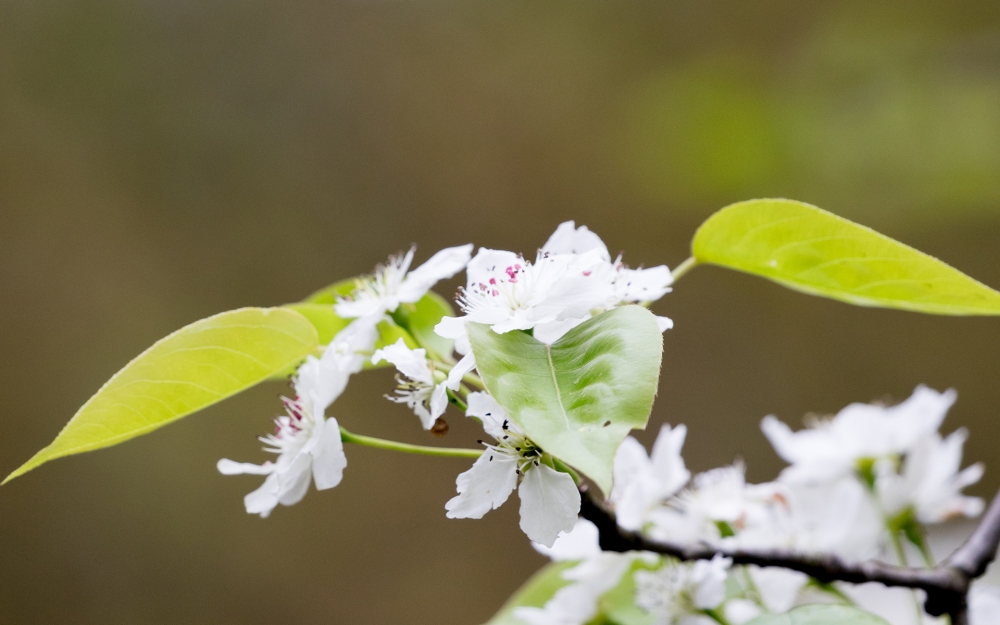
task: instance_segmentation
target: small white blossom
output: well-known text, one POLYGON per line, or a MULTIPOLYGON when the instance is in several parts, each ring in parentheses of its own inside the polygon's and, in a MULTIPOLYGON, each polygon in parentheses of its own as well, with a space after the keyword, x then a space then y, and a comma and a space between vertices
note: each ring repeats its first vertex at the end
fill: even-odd
POLYGON ((690 487, 677 495, 664 506, 653 510, 650 514, 651 525, 649 532, 654 537, 687 542, 704 541, 725 546, 756 547, 789 546, 791 533, 787 492, 784 486, 778 483, 746 484, 742 462, 731 466, 718 468, 695 476, 690 487))
MULTIPOLYGON (((468 321, 486 324, 500 334, 515 330, 532 330, 535 338, 546 343, 553 343, 571 329, 590 318, 593 314, 624 303, 654 301, 668 292, 673 277, 666 266, 644 269, 629 269, 618 260, 612 262, 606 247, 599 237, 585 227, 576 228, 574 222, 565 222, 559 226, 532 263, 512 252, 481 248, 467 266, 467 283, 458 301, 465 316, 443 319, 435 329, 442 337, 455 339, 457 350, 465 354, 467 338, 464 325, 468 321)), ((661 332, 673 326, 668 318, 657 317, 661 332)))
POLYGON ((783 480, 808 482, 829 481, 857 472, 860 462, 894 457, 907 453, 922 439, 938 429, 956 397, 954 390, 939 393, 922 385, 905 401, 893 407, 855 403, 846 407, 831 419, 819 421, 810 428, 794 432, 774 417, 769 415, 761 422, 761 428, 780 457, 792 465, 782 472, 783 480))
POLYGON ((877 475, 876 490, 885 512, 892 517, 908 508, 913 510, 916 520, 922 523, 937 523, 959 517, 974 517, 979 515, 985 506, 983 500, 977 497, 968 497, 961 494, 962 489, 979 481, 984 469, 981 463, 973 464, 960 472, 962 448, 967 437, 967 430, 959 429, 944 439, 936 432, 920 440, 905 458, 901 474, 897 474, 892 468, 887 468, 877 475))
POLYGON ((275 432, 259 439, 265 444, 265 451, 279 455, 277 459, 258 465, 223 459, 218 462, 217 469, 225 475, 254 474, 267 476, 262 486, 245 497, 244 501, 247 512, 267 517, 278 504, 289 506, 299 502, 307 493, 311 477, 319 491, 339 485, 347 463, 337 420, 324 415, 325 409, 343 392, 349 378, 361 365, 352 349, 350 338, 364 343, 370 339, 367 324, 359 324, 339 340, 332 341, 320 359, 310 356, 298 371, 294 383, 296 397, 292 400, 283 397, 287 413, 275 419, 275 432))
POLYGON ((560 534, 551 548, 533 542, 534 549, 556 561, 580 560, 579 564, 563 572, 561 576, 572 583, 558 590, 543 607, 520 607, 514 610, 514 616, 530 625, 583 625, 589 622, 597 615, 600 597, 618 585, 635 560, 641 559, 653 564, 658 558, 653 554, 633 552, 629 553, 601 552, 598 542, 599 537, 597 528, 589 521, 578 518, 572 532, 560 534))
POLYGON ((340 298, 335 307, 338 315, 345 318, 380 317, 386 313, 394 312, 401 303, 416 303, 440 280, 451 278, 464 268, 470 259, 473 245, 468 244, 439 251, 418 268, 409 271, 415 251, 412 247, 405 255, 391 257, 386 264, 380 265, 370 277, 359 279, 357 286, 349 298, 340 298))
POLYGON ((580 494, 572 477, 565 473, 557 471, 543 462, 544 452, 525 436, 493 398, 486 393, 479 392, 469 394, 467 415, 481 419, 485 431, 496 440, 495 444, 488 445, 483 455, 475 461, 471 469, 459 475, 456 481, 458 494, 446 503, 447 518, 480 518, 506 501, 516 487, 521 500, 520 513, 520 527, 531 540, 546 546, 552 546, 560 532, 569 532, 574 527, 581 504, 580 494), (523 476, 523 480, 518 488, 518 476, 523 476))
POLYGON ((395 397, 387 397, 392 401, 405 404, 412 409, 419 418, 424 429, 430 429, 438 418, 445 412, 448 404, 447 389, 458 390, 463 375, 472 369, 469 365, 475 363, 469 359, 465 359, 451 369, 448 375, 439 374, 437 379, 426 356, 426 350, 422 348, 410 349, 401 337, 396 343, 375 351, 371 359, 374 365, 384 360, 392 364, 407 380, 400 380, 400 386, 395 397))
POLYGON ((671 429, 669 425, 663 425, 649 457, 639 441, 631 437, 625 439, 616 453, 613 470, 614 486, 609 497, 614 505, 618 524, 625 529, 640 530, 647 522, 650 511, 678 492, 690 479, 690 472, 686 469, 681 453, 687 430, 683 424, 671 429))
POLYGON ((731 559, 716 555, 712 560, 689 563, 669 563, 656 571, 639 571, 635 573, 636 591, 636 604, 653 616, 655 625, 691 625, 702 622, 703 611, 718 608, 725 598, 725 586, 728 570, 732 563, 731 559))

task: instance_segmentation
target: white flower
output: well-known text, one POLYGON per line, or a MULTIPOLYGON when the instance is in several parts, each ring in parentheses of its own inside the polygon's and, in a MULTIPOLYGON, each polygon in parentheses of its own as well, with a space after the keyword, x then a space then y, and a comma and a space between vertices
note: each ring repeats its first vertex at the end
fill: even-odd
POLYGON ((511 252, 481 248, 467 267, 467 285, 460 294, 459 303, 466 316, 457 318, 444 318, 435 329, 439 335, 461 341, 466 336, 464 323, 471 321, 488 325, 497 333, 502 334, 514 330, 534 330, 537 339, 550 343, 588 317, 593 309, 606 307, 615 299, 612 285, 591 274, 604 262, 596 249, 581 255, 550 255, 541 252, 534 264, 511 252))
POLYGON ((885 523, 879 510, 866 488, 855 478, 847 476, 836 481, 817 484, 785 483, 790 500, 792 532, 792 546, 800 551, 832 553, 855 560, 865 560, 878 556, 884 536, 885 523))
MULTIPOLYGON (((446 318, 434 329, 443 337, 455 339, 457 350, 464 354, 467 340, 464 325, 468 320, 489 325, 500 334, 514 330, 532 330, 536 339, 550 344, 596 313, 625 303, 646 302, 658 299, 670 290, 672 275, 667 266, 630 270, 619 260, 612 261, 607 249, 599 237, 584 226, 578 227, 571 221, 561 224, 539 252, 534 263, 512 252, 481 248, 467 267, 467 283, 460 296, 459 302, 465 317, 446 318)), ((667 317, 657 317, 661 332, 673 326, 667 317)))
POLYGON ((620 257, 613 262, 606 246, 600 238, 585 226, 575 227, 575 222, 569 220, 559 225, 542 248, 542 252, 553 254, 584 254, 596 250, 603 262, 606 272, 606 278, 613 284, 618 302, 645 302, 656 301, 671 291, 670 286, 673 281, 672 273, 665 265, 644 269, 630 269, 623 264, 620 257))
POLYGON ((716 609, 724 601, 727 572, 733 560, 716 555, 711 561, 698 561, 694 563, 669 563, 655 571, 639 571, 635 573, 636 591, 636 604, 655 617, 655 625, 666 625, 698 623, 705 610, 716 609))
POLYGON ((967 430, 959 429, 944 439, 936 432, 920 440, 905 458, 901 475, 890 469, 878 473, 876 484, 876 489, 886 513, 893 517, 911 506, 917 521, 924 523, 937 523, 957 517, 976 517, 983 511, 984 503, 981 498, 963 496, 960 490, 979 481, 983 473, 983 464, 976 463, 959 472, 963 445, 967 437, 967 430))
POLYGON ((649 531, 653 537, 684 542, 702 541, 729 546, 754 547, 768 547, 789 546, 791 538, 791 525, 786 488, 779 483, 747 484, 744 477, 745 470, 741 462, 734 465, 715 469, 696 475, 690 488, 681 492, 665 506, 652 510, 649 516, 652 526, 649 531))
POLYGON ((408 271, 415 251, 412 247, 405 255, 391 257, 387 263, 376 268, 372 276, 358 280, 358 285, 350 297, 339 299, 335 307, 338 315, 344 318, 378 317, 395 311, 401 303, 414 303, 420 300, 438 281, 452 277, 464 268, 470 260, 473 244, 442 249, 422 265, 412 271, 408 271))
POLYGON ((506 501, 516 487, 521 500, 520 513, 520 527, 531 540, 546 546, 552 546, 560 532, 568 532, 574 527, 581 504, 580 494, 572 477, 543 463, 544 453, 518 429, 495 400, 486 393, 478 392, 469 394, 467 415, 480 418, 486 432, 496 440, 473 465, 471 469, 459 475, 456 481, 458 495, 446 503, 447 517, 452 518, 480 518, 506 501), (524 477, 518 489, 518 476, 524 477))
POLYGON ((440 379, 436 379, 423 348, 410 349, 401 337, 396 343, 375 351, 371 359, 373 365, 385 360, 392 364, 408 381, 401 381, 396 397, 387 397, 392 401, 405 404, 411 408, 420 419, 424 429, 430 429, 447 408, 448 400, 447 389, 457 390, 464 375, 470 371, 474 363, 471 357, 465 358, 452 368, 447 377, 438 373, 440 379))
POLYGON ((578 518, 572 532, 560 534, 551 548, 533 542, 534 549, 556 561, 581 560, 579 564, 563 572, 561 576, 572 583, 558 590, 543 607, 518 607, 513 615, 529 625, 585 625, 597 615, 599 599, 606 593, 618 585, 635 560, 642 559, 652 564, 658 559, 655 555, 647 553, 623 553, 601 552, 598 542, 598 529, 589 521, 578 518))
POLYGON ((331 342, 320 359, 309 357, 298 371, 294 385, 297 397, 293 400, 283 398, 287 414, 275 419, 275 432, 259 439, 266 444, 264 450, 278 455, 276 461, 258 465, 222 459, 217 464, 218 470, 225 475, 244 474, 267 475, 263 485, 246 496, 244 501, 247 512, 267 517, 278 504, 289 506, 299 502, 307 493, 311 477, 318 491, 333 488, 340 483, 347 463, 337 420, 324 418, 324 411, 343 391, 351 374, 362 366, 351 348, 350 338, 363 342, 369 340, 368 331, 363 329, 368 324, 362 324, 349 331, 344 339, 331 342))
POLYGON ((772 416, 765 417, 760 426, 780 457, 792 464, 781 473, 784 480, 805 482, 830 481, 856 472, 861 462, 898 456, 911 450, 918 441, 937 430, 957 395, 953 390, 940 393, 921 385, 906 401, 892 407, 855 403, 846 407, 831 419, 817 422, 813 427, 793 433, 788 427, 772 416))
POLYGON ((649 457, 639 441, 631 437, 626 438, 617 451, 614 462, 614 485, 609 498, 614 503, 618 524, 625 529, 640 530, 646 524, 650 511, 678 492, 688 481, 691 473, 686 469, 681 453, 686 434, 686 427, 681 425, 673 429, 668 425, 663 425, 649 457))

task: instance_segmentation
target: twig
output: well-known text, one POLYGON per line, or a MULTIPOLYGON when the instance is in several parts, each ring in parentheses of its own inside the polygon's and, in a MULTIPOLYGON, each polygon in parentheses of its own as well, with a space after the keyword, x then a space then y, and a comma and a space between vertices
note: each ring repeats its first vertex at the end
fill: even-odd
POLYGON ((614 512, 603 502, 598 500, 585 485, 580 489, 583 496, 580 515, 598 526, 601 550, 614 552, 645 551, 671 556, 684 561, 711 559, 718 554, 732 559, 734 564, 747 564, 768 567, 779 567, 802 572, 822 583, 841 581, 852 583, 878 582, 890 586, 920 589, 926 592, 925 611, 934 616, 948 614, 953 625, 967 625, 967 594, 971 580, 981 576, 995 556, 1000 540, 1000 491, 996 496, 978 528, 965 544, 943 563, 931 569, 918 569, 895 566, 876 561, 851 562, 830 554, 814 554, 781 549, 727 549, 704 544, 685 544, 651 539, 638 532, 626 530, 618 526, 614 512))

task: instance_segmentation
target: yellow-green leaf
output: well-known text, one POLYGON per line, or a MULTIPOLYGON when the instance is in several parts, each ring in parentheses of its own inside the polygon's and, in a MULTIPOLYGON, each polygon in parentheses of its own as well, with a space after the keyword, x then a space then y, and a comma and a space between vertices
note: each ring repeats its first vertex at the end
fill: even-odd
POLYGON ((50 460, 114 445, 146 433, 222 400, 265 380, 274 373, 291 368, 318 347, 317 330, 302 314, 283 308, 246 308, 219 314, 193 323, 160 340, 116 373, 73 417, 52 443, 7 477, 6 482, 50 460))
POLYGON ((1000 293, 935 258, 865 227, 805 203, 782 199, 763 199, 737 203, 718 211, 698 229, 692 244, 694 258, 700 263, 710 263, 765 277, 795 290, 858 305, 894 308, 933 314, 958 315, 1000 315, 1000 293))
POLYGON ((554 595, 556 591, 570 583, 561 577, 562 572, 579 562, 573 561, 550 563, 538 571, 522 585, 486 625, 525 625, 523 621, 515 617, 513 613, 516 608, 524 606, 541 607, 554 595))

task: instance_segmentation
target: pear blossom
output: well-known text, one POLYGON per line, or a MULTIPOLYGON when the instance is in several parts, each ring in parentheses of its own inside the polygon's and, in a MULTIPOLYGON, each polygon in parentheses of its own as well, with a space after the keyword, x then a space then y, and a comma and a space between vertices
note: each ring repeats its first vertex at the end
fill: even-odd
POLYGON ((460 246, 447 248, 438 252, 422 265, 411 271, 409 270, 416 248, 411 248, 405 255, 392 257, 383 265, 378 266, 370 277, 359 279, 356 288, 349 297, 339 299, 335 307, 337 314, 344 318, 380 317, 387 313, 392 313, 403 303, 416 303, 440 280, 451 278, 463 269, 469 261, 473 247, 472 243, 460 246))
POLYGON ((401 380, 397 395, 387 397, 392 401, 406 404, 419 418, 424 429, 430 429, 438 418, 445 412, 448 404, 447 390, 455 391, 459 388, 462 377, 471 370, 472 359, 464 359, 450 370, 447 376, 433 371, 423 348, 410 349, 401 337, 393 344, 375 351, 371 359, 372 364, 378 364, 384 360, 392 364, 407 380, 401 380))
POLYGON ((746 484, 745 469, 741 462, 733 465, 715 469, 696 475, 689 488, 681 492, 664 506, 653 510, 649 515, 651 523, 649 532, 652 537, 689 542, 700 541, 732 547, 769 547, 790 546, 792 528, 788 505, 787 489, 779 483, 746 484))
MULTIPOLYGON (((532 330, 535 338, 546 343, 554 342, 571 329, 590 318, 592 314, 626 303, 655 301, 669 291, 672 275, 666 265, 649 269, 628 269, 619 259, 613 262, 606 247, 599 237, 584 226, 577 228, 571 220, 560 225, 531 262, 512 252, 481 248, 467 266, 467 284, 460 294, 459 303, 465 316, 456 318, 444 318, 435 329, 442 337, 456 339, 456 348, 463 354, 466 350, 467 339, 464 324, 469 321, 486 324, 499 334, 515 330, 532 330)), ((661 332, 673 326, 667 317, 657 317, 661 332)))
POLYGON ((578 519, 572 531, 560 534, 551 548, 533 542, 536 550, 556 561, 580 560, 577 565, 563 572, 561 576, 572 583, 558 590, 543 607, 517 607, 513 615, 529 625, 583 625, 589 622, 597 615, 599 601, 602 596, 618 585, 637 559, 653 564, 660 559, 653 554, 641 552, 620 553, 602 552, 599 546, 599 535, 596 526, 588 520, 578 519))
POLYGON ((266 518, 278 504, 290 506, 301 500, 307 492, 311 475, 318 491, 333 488, 340 483, 347 461, 343 450, 338 421, 333 417, 325 419, 325 411, 343 392, 351 375, 360 371, 366 358, 358 352, 375 343, 377 318, 354 320, 332 340, 319 359, 310 355, 296 373, 293 382, 296 395, 294 399, 283 398, 287 414, 275 418, 275 432, 260 438, 268 452, 279 455, 276 461, 258 465, 222 459, 217 463, 218 470, 225 475, 244 474, 266 475, 263 485, 246 496, 244 501, 247 512, 266 518))
POLYGON ((920 440, 905 458, 901 474, 890 469, 881 471, 876 480, 877 493, 886 513, 892 517, 911 507, 917 521, 927 524, 940 522, 958 517, 976 517, 983 511, 984 503, 982 498, 963 496, 960 490, 979 481, 984 469, 981 463, 974 464, 959 472, 963 446, 968 434, 965 429, 959 429, 944 439, 936 432, 920 440))
POLYGON ((610 500, 614 504, 618 523, 621 527, 631 530, 640 530, 648 520, 649 513, 656 507, 678 492, 689 481, 690 473, 686 468, 681 453, 687 430, 683 424, 671 429, 670 425, 663 425, 649 457, 639 441, 628 436, 620 446, 616 454, 613 467, 614 485, 610 494, 610 500))
POLYGON ((495 444, 486 446, 486 451, 476 460, 471 469, 459 475, 456 481, 458 494, 446 503, 447 518, 480 518, 506 501, 513 490, 517 489, 520 497, 520 527, 532 541, 551 548, 560 532, 572 531, 582 502, 573 477, 547 466, 545 453, 516 426, 502 408, 487 392, 469 393, 467 415, 481 419, 485 432, 495 439, 495 444), (518 477, 524 478, 518 487, 518 477))
POLYGON ((939 393, 922 385, 917 387, 912 396, 898 405, 889 407, 856 403, 847 406, 831 419, 818 421, 812 427, 795 432, 772 416, 765 417, 761 424, 762 430, 780 457, 791 464, 781 473, 785 481, 815 482, 836 480, 840 476, 854 474, 864 463, 897 457, 910 451, 919 441, 937 430, 956 397, 954 390, 939 393))
POLYGON ((692 563, 669 563, 656 571, 639 571, 635 573, 636 591, 636 604, 653 616, 655 625, 694 625, 706 622, 705 612, 719 607, 724 602, 728 570, 732 563, 731 559, 716 555, 711 561, 702 560, 692 563))

